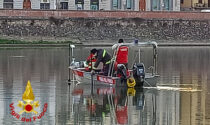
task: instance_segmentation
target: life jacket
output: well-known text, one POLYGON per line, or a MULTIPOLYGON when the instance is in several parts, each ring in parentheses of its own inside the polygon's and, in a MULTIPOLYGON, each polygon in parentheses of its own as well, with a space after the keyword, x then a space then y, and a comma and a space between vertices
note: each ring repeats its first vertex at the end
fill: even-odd
POLYGON ((116 60, 117 64, 127 64, 128 62, 128 47, 126 46, 120 46, 118 50, 116 60))
MULTIPOLYGON (((126 46, 120 46, 118 49, 117 54, 116 61, 114 65, 115 68, 113 69, 118 70, 117 67, 118 64, 124 64, 126 66, 128 62, 128 47, 126 46)), ((126 71, 126 76, 129 76, 130 75, 128 71, 128 68, 126 71)), ((122 75, 118 73, 117 76, 117 77, 121 77, 122 75)))

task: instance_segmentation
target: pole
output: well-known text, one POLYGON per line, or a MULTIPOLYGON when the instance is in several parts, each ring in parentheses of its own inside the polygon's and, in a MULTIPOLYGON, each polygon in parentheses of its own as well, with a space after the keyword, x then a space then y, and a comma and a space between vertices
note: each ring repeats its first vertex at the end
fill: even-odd
POLYGON ((157 55, 158 53, 157 52, 157 48, 155 48, 155 75, 157 75, 157 57, 158 59, 157 55))
POLYGON ((153 45, 153 62, 152 75, 154 75, 154 71, 156 66, 155 62, 156 58, 155 60, 156 56, 155 53, 155 49, 153 45))
MULTIPOLYGON (((69 53, 68 57, 69 63, 69 67, 71 62, 70 53, 70 48, 71 48, 69 43, 69 51, 68 49, 69 53)), ((69 70, 69 74, 68 78, 69 76, 68 81, 69 86, 70 84, 70 80, 71 82, 70 78, 71 80, 70 75, 70 67, 69 70)))
MULTIPOLYGON (((70 66, 72 62, 73 64, 75 59, 73 53, 73 48, 75 48, 75 45, 73 45, 69 44, 69 66, 70 66), (72 58, 72 59, 71 60, 71 58, 72 58)), ((71 76, 70 67, 69 69, 69 80, 68 78, 69 86, 71 81, 71 77, 70 74, 71 76)), ((72 77, 73 77, 73 76, 72 75, 72 77)))
POLYGON ((92 71, 93 70, 92 63, 92 58, 93 58, 91 53, 90 52, 91 56, 90 54, 91 57, 91 94, 93 94, 93 88, 94 82, 93 77, 94 73, 92 71))
POLYGON ((154 45, 153 48, 153 60, 154 72, 151 73, 157 75, 157 49, 154 45))
POLYGON ((141 63, 140 56, 141 56, 140 51, 140 47, 138 51, 139 51, 139 63, 141 63))

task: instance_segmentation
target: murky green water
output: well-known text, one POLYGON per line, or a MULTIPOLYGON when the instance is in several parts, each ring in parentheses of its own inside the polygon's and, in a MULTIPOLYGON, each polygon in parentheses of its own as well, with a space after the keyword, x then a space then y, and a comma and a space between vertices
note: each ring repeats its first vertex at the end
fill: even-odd
MULTIPOLYGON (((133 89, 121 88, 112 88, 100 86, 95 87, 92 93, 90 86, 72 84, 69 87, 67 83, 68 77, 68 48, 36 49, 0 49, 0 124, 10 125, 11 124, 59 124, 63 125, 67 124, 72 125, 84 124, 87 125, 91 124, 102 125, 100 124, 108 125, 119 124, 138 125, 142 124, 146 125, 206 125, 210 124, 210 99, 207 97, 210 96, 210 69, 209 65, 210 61, 210 47, 160 47, 158 50, 158 72, 160 76, 156 82, 158 87, 150 87, 142 89, 138 88, 133 89), (22 98, 28 80, 30 80, 35 98, 31 103, 35 101, 39 101, 39 106, 33 109, 39 113, 27 113, 19 114, 23 108, 18 107, 18 101, 23 101, 22 98), (44 108, 48 109, 44 113, 44 108), (17 119, 17 114, 21 115, 17 119), (25 117, 28 121, 24 120, 25 117)), ((75 57, 79 60, 84 59, 89 53, 89 48, 75 48, 75 57)), ((143 55, 141 58, 148 67, 152 62, 149 51, 146 49, 141 51, 143 55)), ((131 54, 129 59, 132 60, 136 57, 131 54)))

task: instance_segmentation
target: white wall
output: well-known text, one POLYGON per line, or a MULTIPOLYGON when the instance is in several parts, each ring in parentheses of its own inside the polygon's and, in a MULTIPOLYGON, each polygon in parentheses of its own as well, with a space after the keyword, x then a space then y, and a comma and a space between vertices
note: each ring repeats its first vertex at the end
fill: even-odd
POLYGON ((16 9, 23 9, 23 0, 14 0, 13 8, 16 9))
POLYGON ((99 11, 100 9, 105 10, 111 10, 111 0, 102 0, 104 1, 99 0, 99 11))
POLYGON ((151 0, 146 0, 146 11, 151 11, 151 0))
POLYGON ((56 9, 56 0, 50 0, 50 9, 56 9))
POLYGON ((180 0, 174 0, 173 3, 173 11, 180 11, 180 0))
POLYGON ((135 4, 134 5, 134 9, 135 11, 139 11, 139 0, 134 0, 135 4))
POLYGON ((76 9, 75 4, 75 0, 69 0, 69 10, 75 10, 76 9))
POLYGON ((122 1, 121 6, 121 10, 126 10, 126 0, 122 0, 121 3, 122 1))
POLYGON ((31 0, 31 8, 34 9, 40 9, 40 0, 31 0))
POLYGON ((84 10, 90 10, 90 0, 84 0, 84 10))

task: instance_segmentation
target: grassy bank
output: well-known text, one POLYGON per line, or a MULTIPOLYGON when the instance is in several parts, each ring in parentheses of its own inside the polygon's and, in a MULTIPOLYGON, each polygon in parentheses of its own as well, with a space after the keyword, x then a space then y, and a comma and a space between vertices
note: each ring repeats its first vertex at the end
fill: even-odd
POLYGON ((70 44, 74 42, 71 41, 48 41, 44 40, 32 41, 16 40, 12 39, 1 39, 0 37, 0 44, 67 44, 71 43, 70 44))

